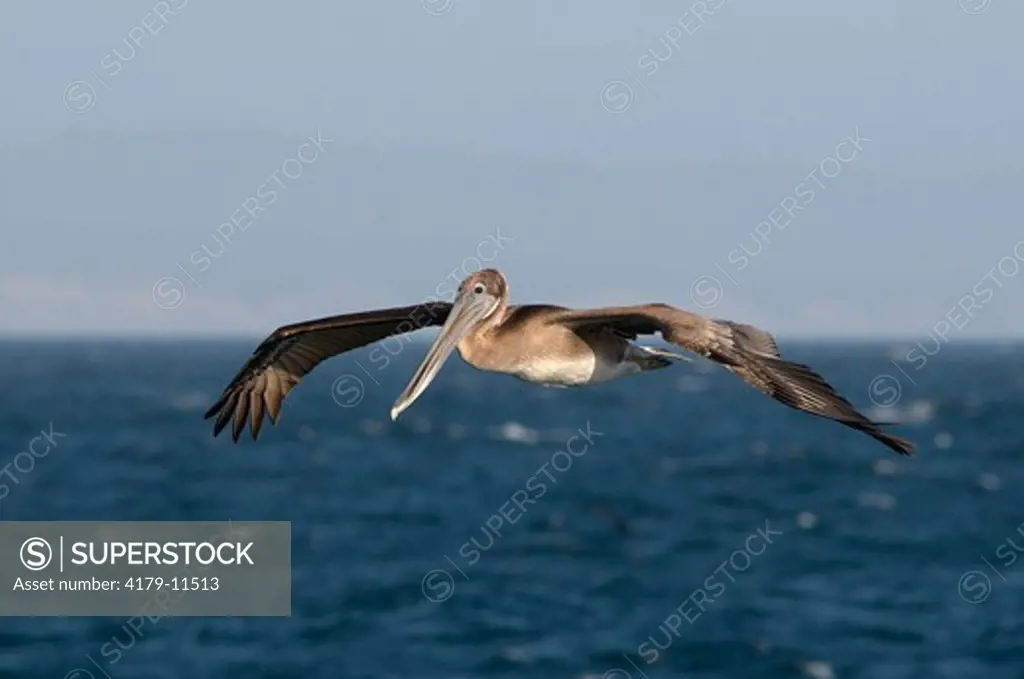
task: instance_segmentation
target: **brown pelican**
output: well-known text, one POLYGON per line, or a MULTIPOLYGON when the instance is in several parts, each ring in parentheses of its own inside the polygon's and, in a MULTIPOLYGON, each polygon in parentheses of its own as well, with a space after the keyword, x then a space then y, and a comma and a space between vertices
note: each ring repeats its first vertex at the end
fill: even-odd
POLYGON ((687 357, 670 351, 633 344, 639 336, 659 333, 665 341, 715 361, 760 391, 789 407, 832 420, 867 434, 900 454, 911 455, 915 447, 909 441, 884 433, 882 425, 866 418, 809 367, 782 359, 773 336, 751 325, 704 317, 663 304, 578 310, 548 305, 509 306, 507 281, 499 271, 487 268, 470 275, 461 284, 452 303, 437 302, 329 317, 281 327, 264 340, 204 417, 215 417, 214 437, 231 421, 233 439, 237 441, 248 420, 253 438, 257 438, 266 413, 276 425, 282 401, 302 377, 327 358, 382 340, 431 326, 443 326, 417 370, 390 410, 394 420, 423 393, 454 349, 474 368, 513 375, 525 381, 550 386, 586 386, 666 367, 687 357))

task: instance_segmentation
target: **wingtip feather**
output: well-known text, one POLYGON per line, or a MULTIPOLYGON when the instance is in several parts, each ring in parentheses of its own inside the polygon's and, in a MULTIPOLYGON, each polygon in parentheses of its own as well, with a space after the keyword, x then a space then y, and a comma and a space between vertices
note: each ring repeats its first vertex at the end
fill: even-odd
POLYGON ((915 455, 916 447, 914 443, 908 440, 903 438, 885 435, 881 440, 894 451, 904 456, 910 457, 915 455))
POLYGON ((222 397, 207 410, 204 415, 204 420, 209 419, 213 417, 219 413, 224 403, 225 397, 222 397))

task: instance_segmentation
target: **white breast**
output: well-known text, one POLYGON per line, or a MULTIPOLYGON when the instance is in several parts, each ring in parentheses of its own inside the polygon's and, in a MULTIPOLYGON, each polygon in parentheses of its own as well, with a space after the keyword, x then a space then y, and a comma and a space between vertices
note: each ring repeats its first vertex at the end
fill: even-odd
POLYGON ((631 362, 610 365, 598 360, 590 353, 569 359, 538 358, 522 364, 516 374, 520 378, 530 382, 552 386, 579 386, 604 382, 634 374, 639 371, 639 366, 631 362))

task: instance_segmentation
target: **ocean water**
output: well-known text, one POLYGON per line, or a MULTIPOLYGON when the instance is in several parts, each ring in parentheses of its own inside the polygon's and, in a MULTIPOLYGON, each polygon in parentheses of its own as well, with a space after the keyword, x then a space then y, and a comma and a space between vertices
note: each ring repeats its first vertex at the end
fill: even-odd
POLYGON ((918 456, 904 460, 863 435, 775 404, 703 360, 589 390, 542 389, 469 369, 456 358, 397 424, 387 420, 388 409, 423 353, 423 345, 405 344, 385 363, 362 352, 323 363, 286 401, 280 426, 265 428, 260 442, 213 439, 202 414, 252 350, 252 342, 46 342, 0 343, 0 464, 7 465, 41 431, 52 429, 56 447, 13 481, 0 505, 2 520, 291 520, 294 612, 290 618, 165 618, 133 630, 123 618, 0 618, 0 677, 37 678, 445 678, 472 677, 654 679, 672 677, 959 678, 1019 678, 1024 670, 1024 518, 1024 347, 1012 344, 946 345, 924 361, 898 361, 913 345, 784 343, 785 355, 812 365, 872 416, 904 420, 898 430, 919 443, 918 456))

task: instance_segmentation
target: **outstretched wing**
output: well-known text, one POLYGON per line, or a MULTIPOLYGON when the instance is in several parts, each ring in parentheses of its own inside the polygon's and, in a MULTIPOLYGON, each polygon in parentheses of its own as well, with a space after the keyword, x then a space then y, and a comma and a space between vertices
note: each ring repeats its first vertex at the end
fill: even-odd
POLYGON ((319 363, 332 356, 365 346, 390 336, 408 333, 425 327, 443 325, 451 308, 451 304, 439 302, 329 317, 281 327, 263 341, 224 391, 218 400, 205 414, 206 419, 217 416, 212 434, 216 436, 232 421, 232 439, 237 442, 250 416, 252 438, 257 440, 265 412, 276 425, 282 402, 295 385, 319 363))
POLYGON ((871 436, 902 455, 913 455, 914 447, 910 441, 884 433, 880 424, 870 420, 859 412, 817 373, 807 366, 782 359, 775 339, 768 333, 752 326, 718 319, 712 319, 661 304, 651 304, 632 307, 615 307, 585 311, 568 311, 556 321, 575 328, 607 328, 631 337, 660 333, 665 340, 715 361, 763 393, 792 408, 841 423, 871 436))

